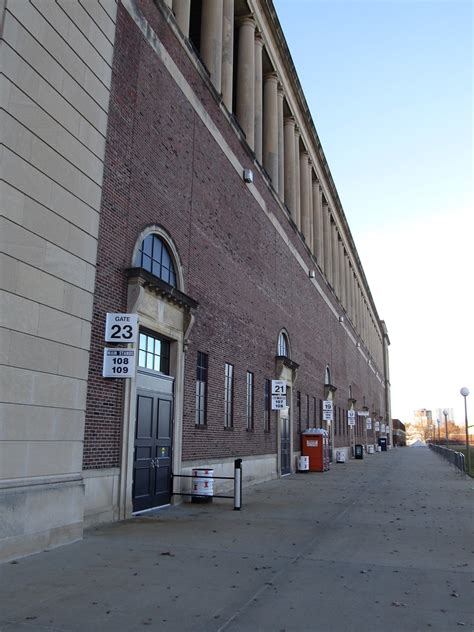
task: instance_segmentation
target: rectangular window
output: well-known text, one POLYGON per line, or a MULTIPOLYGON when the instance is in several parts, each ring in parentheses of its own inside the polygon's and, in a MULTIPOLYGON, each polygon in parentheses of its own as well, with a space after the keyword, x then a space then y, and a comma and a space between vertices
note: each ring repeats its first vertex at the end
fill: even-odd
POLYGON ((225 411, 224 412, 224 428, 233 428, 233 369, 234 369, 233 365, 226 363, 225 366, 225 381, 224 404, 225 411))
POLYGON ((296 397, 297 418, 297 428, 299 433, 301 433, 301 392, 297 390, 296 397))
POLYGON ((267 379, 265 380, 264 399, 264 432, 270 432, 271 408, 271 381, 267 379))
POLYGON ((208 372, 208 358, 207 354, 198 351, 197 358, 196 385, 196 413, 195 424, 199 426, 203 426, 207 424, 207 394, 208 372))
POLYGON ((169 374, 169 365, 170 345, 168 341, 162 339, 152 335, 140 332, 139 337, 139 354, 138 363, 140 367, 167 374, 169 374))
POLYGON ((254 373, 247 371, 247 389, 246 406, 246 410, 247 430, 252 431, 254 428, 254 373))
POLYGON ((306 396, 306 428, 309 428, 310 426, 310 399, 308 393, 306 396))
POLYGON ((314 428, 317 427, 317 402, 316 397, 313 397, 313 426, 314 428))

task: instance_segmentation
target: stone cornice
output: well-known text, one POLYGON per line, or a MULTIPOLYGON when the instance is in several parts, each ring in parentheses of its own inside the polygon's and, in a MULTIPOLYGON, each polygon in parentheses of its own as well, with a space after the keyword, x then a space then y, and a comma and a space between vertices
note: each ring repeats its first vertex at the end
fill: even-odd
POLYGON ((134 280, 143 287, 152 290, 166 300, 186 309, 187 310, 197 310, 199 303, 187 295, 142 268, 127 268, 125 273, 129 281, 134 280))

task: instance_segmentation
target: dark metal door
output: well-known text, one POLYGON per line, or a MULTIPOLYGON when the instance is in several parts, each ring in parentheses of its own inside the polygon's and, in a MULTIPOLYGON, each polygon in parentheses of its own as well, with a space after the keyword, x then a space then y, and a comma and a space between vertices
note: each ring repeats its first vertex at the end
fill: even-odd
POLYGON ((172 424, 173 396, 168 394, 155 393, 147 391, 137 391, 137 409, 133 473, 133 488, 132 492, 133 506, 133 511, 140 511, 168 504, 171 496, 172 424))
POLYGON ((291 472, 290 452, 290 422, 289 418, 285 417, 281 417, 280 420, 280 441, 280 455, 281 471, 281 475, 288 474, 291 472))

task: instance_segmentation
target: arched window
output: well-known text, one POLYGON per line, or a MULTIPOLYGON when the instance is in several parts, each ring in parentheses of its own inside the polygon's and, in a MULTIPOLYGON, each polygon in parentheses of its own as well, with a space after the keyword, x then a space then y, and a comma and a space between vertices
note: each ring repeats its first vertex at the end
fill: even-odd
POLYGON ((352 384, 350 384, 349 387, 349 399, 353 399, 352 390, 352 384))
POLYGON ((325 383, 326 385, 330 385, 332 384, 331 379, 331 374, 329 365, 327 365, 325 371, 325 383))
POLYGON ((156 233, 151 233, 144 238, 137 253, 134 263, 135 267, 140 267, 174 287, 176 287, 176 275, 174 266, 170 252, 167 246, 161 238, 156 233))
POLYGON ((281 331, 278 337, 277 350, 277 354, 278 356, 289 357, 289 348, 288 339, 285 333, 281 331))

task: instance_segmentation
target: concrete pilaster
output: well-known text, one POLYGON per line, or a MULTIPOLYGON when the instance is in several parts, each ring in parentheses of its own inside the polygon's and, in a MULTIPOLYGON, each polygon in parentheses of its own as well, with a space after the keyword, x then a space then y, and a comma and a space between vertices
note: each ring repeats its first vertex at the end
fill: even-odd
POLYGON ((324 258, 324 264, 323 268, 327 280, 330 281, 331 277, 331 265, 332 249, 331 230, 329 210, 326 200, 323 200, 322 207, 323 228, 324 258))
POLYGON ((232 112, 233 80, 233 66, 234 44, 234 0, 224 0, 223 5, 222 51, 222 94, 224 103, 228 110, 232 112))
POLYGON ((301 224, 301 230, 307 244, 310 245, 310 228, 309 207, 310 187, 308 165, 308 153, 304 151, 300 153, 300 202, 301 224))
POLYGON ((245 17, 239 21, 239 47, 237 67, 237 97, 236 112, 237 118, 242 129, 246 136, 247 142, 252 149, 254 149, 255 113, 255 20, 251 17, 245 17))
POLYGON ((299 130, 297 126, 295 126, 295 221, 298 228, 301 232, 301 202, 300 179, 300 134, 299 130))
POLYGON ((339 295, 339 279, 338 240, 338 234, 337 227, 334 221, 331 224, 332 250, 332 285, 335 292, 338 297, 339 295))
POLYGON ((175 15, 176 21, 182 33, 187 37, 189 37, 190 11, 190 4, 191 0, 173 0, 172 5, 173 11, 175 15))
POLYGON ((284 121, 284 200, 291 214, 293 221, 296 221, 295 214, 296 201, 295 182, 295 122, 293 117, 286 117, 284 121))
POLYGON ((258 33, 256 33, 255 38, 255 132, 254 130, 255 138, 254 142, 255 148, 255 154, 258 161, 263 165, 263 122, 264 116, 263 107, 263 76, 262 65, 263 43, 262 36, 258 33))
POLYGON ((346 285, 345 281, 344 252, 344 246, 341 238, 338 243, 339 265, 339 274, 340 296, 340 300, 343 306, 346 307, 346 293, 345 289, 346 285))
POLYGON ((322 192, 318 180, 313 180, 312 185, 313 211, 313 252, 317 258, 319 264, 323 268, 323 243, 322 236, 323 232, 322 219, 322 192))
POLYGON ((313 170, 311 160, 308 160, 308 189, 309 217, 309 239, 308 244, 311 251, 314 255, 314 230, 313 199, 312 190, 313 174, 313 170))
POLYGON ((278 190, 278 95, 277 93, 278 81, 276 73, 270 73, 264 76, 264 98, 263 102, 264 120, 263 149, 263 164, 272 181, 274 188, 278 190))
POLYGON ((221 92, 222 60, 222 40, 223 18, 223 0, 202 0, 201 31, 201 43, 200 52, 203 61, 209 71, 211 80, 214 86, 219 93, 221 92))
POLYGON ((285 191, 284 182, 284 113, 283 115, 284 92, 280 83, 277 90, 278 104, 278 191, 280 199, 284 201, 284 189, 285 191))

